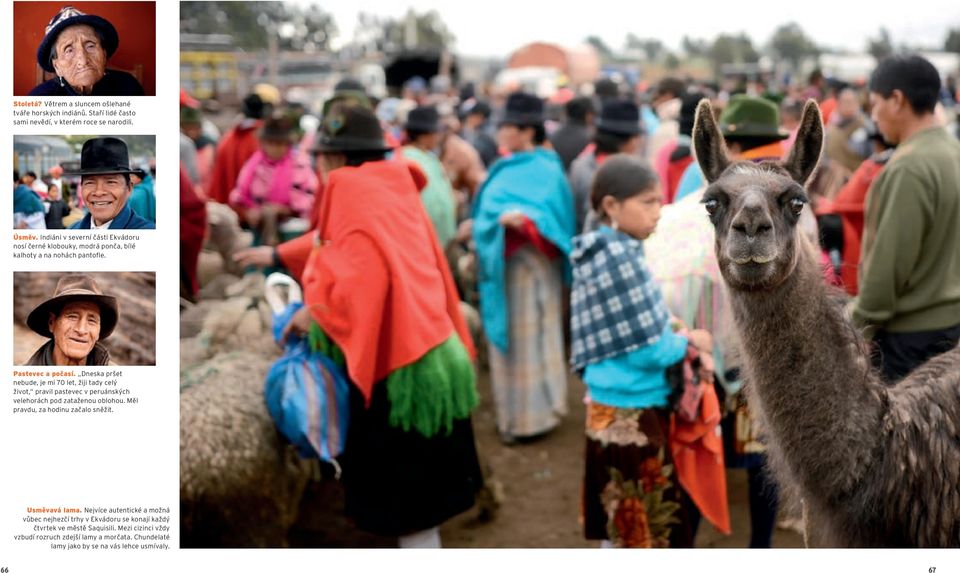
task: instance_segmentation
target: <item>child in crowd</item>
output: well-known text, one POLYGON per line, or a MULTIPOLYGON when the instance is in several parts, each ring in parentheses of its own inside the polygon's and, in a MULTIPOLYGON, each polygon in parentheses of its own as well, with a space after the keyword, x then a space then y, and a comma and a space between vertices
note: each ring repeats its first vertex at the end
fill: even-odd
POLYGON ((663 198, 657 174, 639 159, 620 153, 607 160, 595 175, 591 193, 592 207, 602 224, 599 229, 575 237, 572 250, 573 280, 571 307, 572 365, 587 385, 586 462, 582 506, 586 539, 600 539, 605 547, 692 547, 694 527, 687 512, 691 507, 678 483, 668 440, 671 414, 669 399, 672 391, 666 377, 667 368, 685 359, 689 342, 709 353, 712 342, 707 331, 697 330, 684 334, 675 333, 658 284, 654 280, 644 258, 642 241, 655 230, 663 198))
POLYGON ((238 212, 243 222, 256 233, 260 244, 274 246, 280 242, 279 225, 291 217, 309 218, 319 181, 308 161, 294 149, 296 134, 293 124, 289 118, 278 113, 265 121, 260 133, 260 149, 247 160, 239 174, 236 187, 230 194, 229 202, 238 212))

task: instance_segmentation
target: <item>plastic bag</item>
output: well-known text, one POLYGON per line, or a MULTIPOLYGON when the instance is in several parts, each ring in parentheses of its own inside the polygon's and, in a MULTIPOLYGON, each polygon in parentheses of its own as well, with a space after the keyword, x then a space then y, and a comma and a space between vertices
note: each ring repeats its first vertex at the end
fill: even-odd
MULTIPOLYGON (((349 382, 343 370, 327 357, 311 350, 305 337, 290 336, 285 343, 283 356, 271 367, 266 376, 265 397, 268 409, 278 429, 295 447, 302 457, 334 462, 344 448, 349 420, 349 382)), ((288 276, 276 273, 267 278, 266 297, 274 313, 274 337, 279 343, 284 328, 301 305, 299 286, 288 276), (287 291, 286 301, 281 293, 287 291)))

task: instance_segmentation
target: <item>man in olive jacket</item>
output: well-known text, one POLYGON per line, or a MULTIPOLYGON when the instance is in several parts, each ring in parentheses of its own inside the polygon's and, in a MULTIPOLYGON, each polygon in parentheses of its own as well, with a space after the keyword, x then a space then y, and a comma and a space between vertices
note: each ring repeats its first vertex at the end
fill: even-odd
POLYGON ((930 358, 956 347, 960 336, 960 143, 938 124, 934 111, 940 87, 940 75, 931 63, 918 56, 895 56, 882 61, 870 78, 870 93, 873 118, 885 139, 898 147, 888 164, 874 182, 867 199, 859 295, 854 302, 853 316, 857 325, 874 327, 875 354, 872 359, 888 383, 893 383, 930 358))

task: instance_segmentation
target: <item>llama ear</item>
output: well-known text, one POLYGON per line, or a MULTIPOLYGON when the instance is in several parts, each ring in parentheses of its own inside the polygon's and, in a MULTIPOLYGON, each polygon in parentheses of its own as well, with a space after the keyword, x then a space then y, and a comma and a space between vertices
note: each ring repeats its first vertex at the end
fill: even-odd
POLYGON ((822 120, 818 105, 815 100, 809 99, 805 105, 794 145, 788 157, 782 164, 794 180, 803 186, 814 172, 820 159, 824 136, 822 120))
POLYGON ((692 133, 692 138, 696 157, 700 167, 708 183, 713 183, 727 167, 730 161, 727 155, 724 141, 714 118, 713 111, 708 99, 702 99, 698 105, 696 111, 694 127, 692 133))

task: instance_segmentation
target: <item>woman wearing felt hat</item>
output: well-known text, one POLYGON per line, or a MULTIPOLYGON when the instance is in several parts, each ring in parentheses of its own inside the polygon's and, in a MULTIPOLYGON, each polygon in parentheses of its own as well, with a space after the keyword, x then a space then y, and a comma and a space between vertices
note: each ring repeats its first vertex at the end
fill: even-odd
POLYGON ((573 201, 560 158, 555 152, 536 146, 537 133, 544 121, 544 103, 534 95, 514 92, 507 100, 505 114, 498 131, 498 142, 511 154, 495 162, 475 200, 473 210, 473 234, 479 262, 479 287, 483 325, 490 343, 490 367, 499 434, 505 444, 544 434, 556 427, 567 412, 567 371, 563 335, 563 283, 570 270, 567 260, 575 230, 573 201))
POLYGON ((119 317, 119 306, 115 297, 104 294, 94 279, 87 275, 75 274, 62 277, 58 282, 53 296, 39 304, 28 316, 27 325, 40 335, 51 339, 35 352, 25 365, 32 366, 90 366, 110 364, 110 352, 100 342, 113 332, 119 317))
POLYGON ((56 77, 38 85, 29 92, 30 96, 75 96, 86 95, 109 96, 143 96, 145 90, 130 73, 107 69, 107 63, 119 47, 119 36, 114 26, 104 18, 82 12, 71 6, 65 6, 54 16, 46 27, 44 37, 37 51, 37 62, 46 72, 55 73, 56 77))
POLYGON ((425 184, 423 172, 406 162, 384 159, 389 149, 378 119, 369 108, 355 106, 333 106, 325 116, 314 147, 326 186, 320 200, 318 230, 312 233, 313 247, 302 274, 305 306, 293 316, 289 330, 308 334, 313 348, 344 365, 351 381, 350 419, 345 448, 341 458, 346 513, 362 530, 399 537, 399 547, 439 547, 439 524, 471 507, 483 483, 469 415, 478 402, 473 362, 473 343, 460 309, 459 298, 447 263, 417 189, 425 184))
POLYGON ((70 174, 80 176, 79 192, 88 211, 82 219, 70 227, 70 229, 155 229, 154 224, 135 213, 127 204, 133 189, 130 174, 136 174, 143 178, 145 173, 138 169, 132 169, 129 165, 127 146, 122 140, 111 137, 103 137, 87 140, 84 144, 81 153, 80 170, 70 174))

